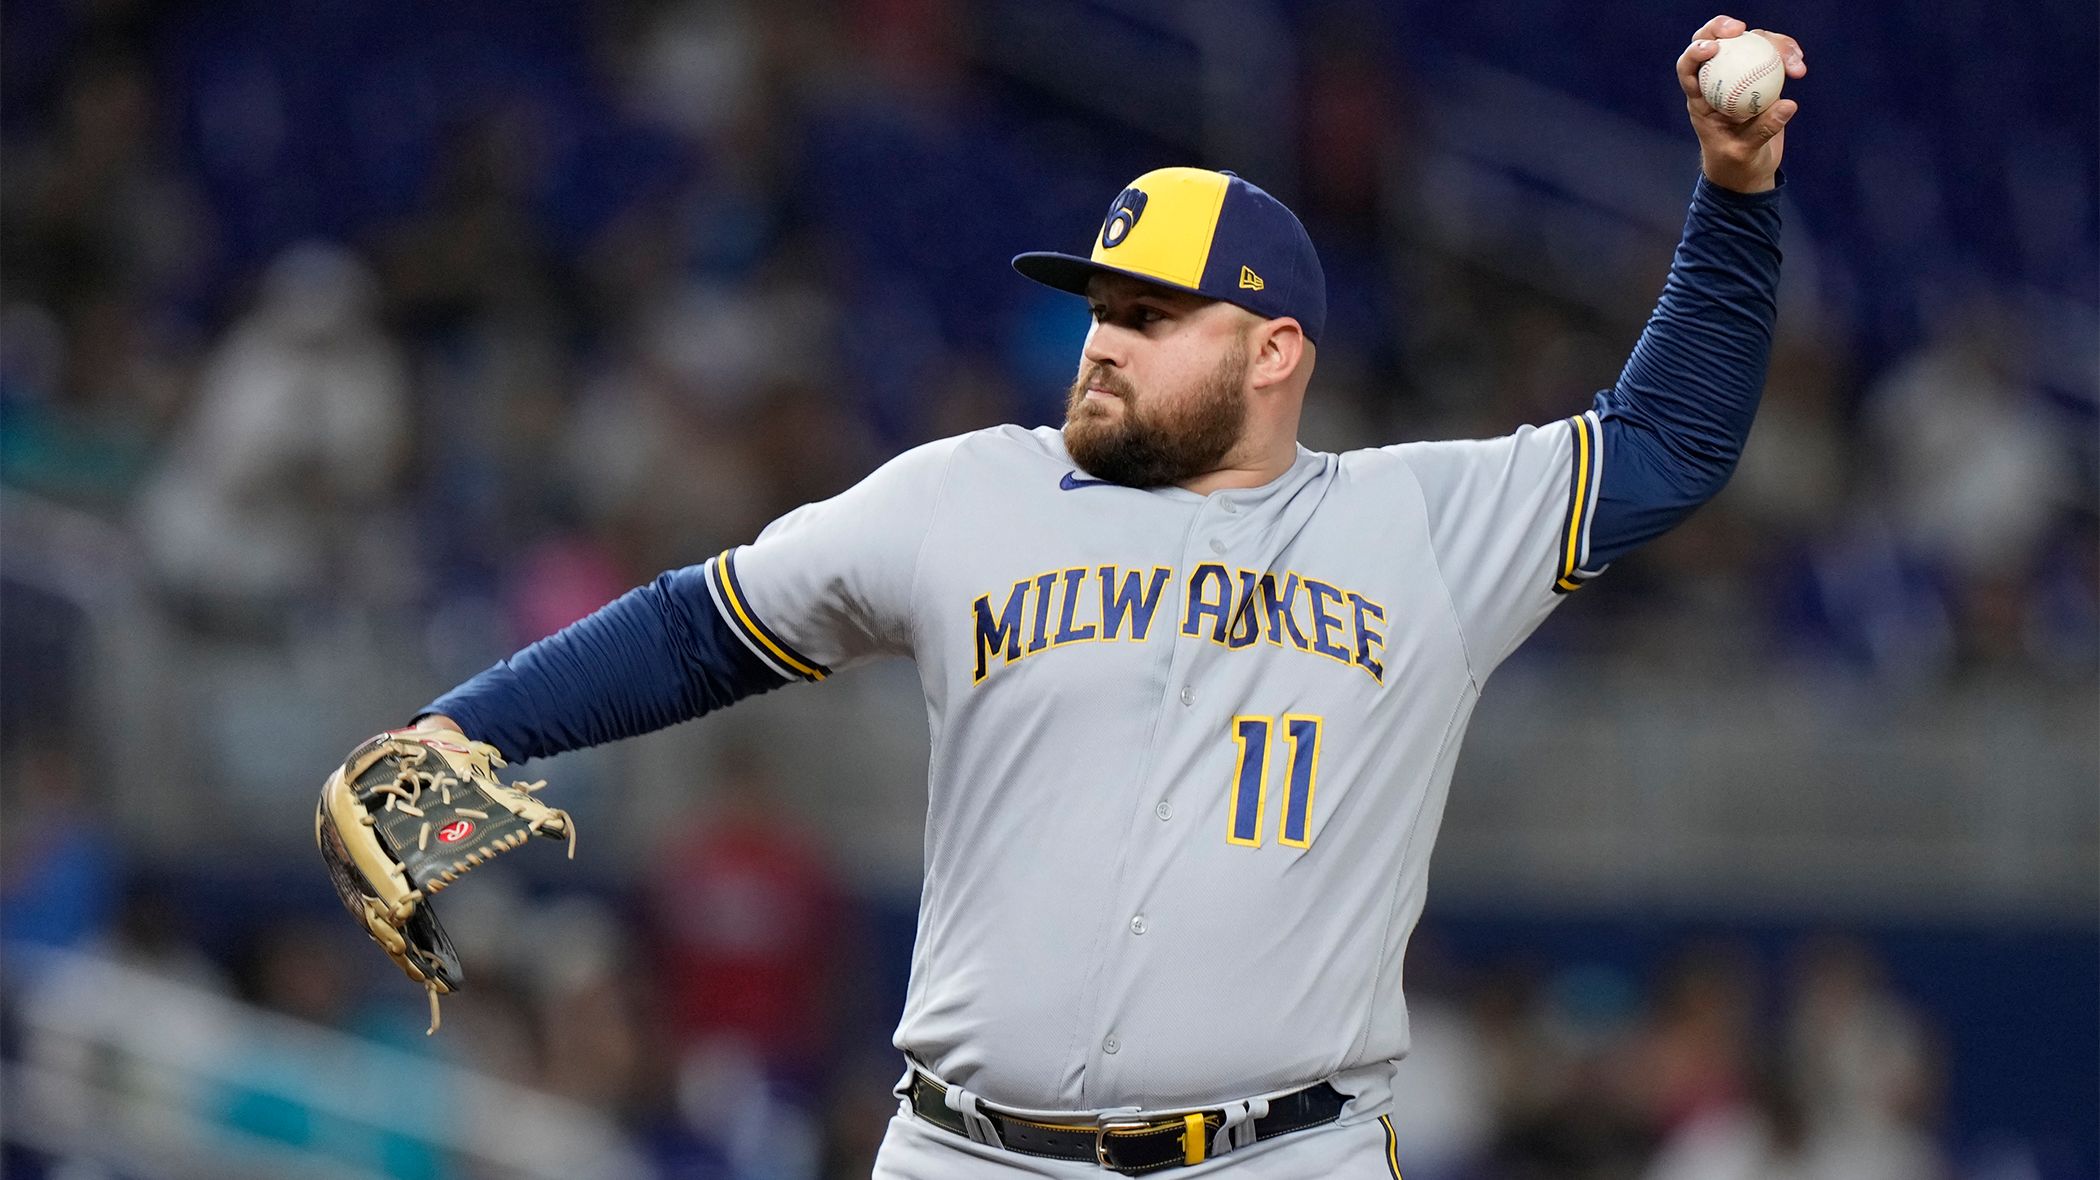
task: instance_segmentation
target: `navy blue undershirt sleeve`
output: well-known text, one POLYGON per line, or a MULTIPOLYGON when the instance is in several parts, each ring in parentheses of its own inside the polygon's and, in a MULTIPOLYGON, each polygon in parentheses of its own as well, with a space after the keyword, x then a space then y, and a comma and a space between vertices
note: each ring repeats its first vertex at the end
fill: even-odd
POLYGON ((417 714, 440 713, 452 718, 469 737, 492 744, 513 762, 639 735, 708 713, 786 682, 734 636, 709 595, 703 566, 691 566, 662 574, 583 619, 503 660, 427 705, 417 714))
POLYGON ((1588 567, 1596 569, 1673 527, 1725 486, 1746 441, 1763 387, 1776 313, 1780 258, 1779 189, 1748 195, 1723 189, 1700 177, 1663 294, 1615 386, 1595 399, 1603 436, 1601 481, 1590 534, 1588 567))

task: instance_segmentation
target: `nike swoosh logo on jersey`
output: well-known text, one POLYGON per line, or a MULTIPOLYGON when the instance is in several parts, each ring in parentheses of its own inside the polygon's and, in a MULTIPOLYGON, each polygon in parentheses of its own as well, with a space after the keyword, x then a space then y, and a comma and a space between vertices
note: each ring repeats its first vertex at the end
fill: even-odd
POLYGON ((1096 486, 1113 486, 1112 481, 1078 478, 1074 472, 1068 472, 1063 475, 1059 485, 1062 490, 1070 491, 1085 487, 1096 486))

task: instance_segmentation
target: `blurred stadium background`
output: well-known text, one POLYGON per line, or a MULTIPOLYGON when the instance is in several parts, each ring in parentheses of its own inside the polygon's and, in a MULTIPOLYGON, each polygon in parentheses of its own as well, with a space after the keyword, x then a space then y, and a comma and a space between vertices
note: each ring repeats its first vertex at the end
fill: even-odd
MULTIPOLYGON (((1235 168, 1294 203, 1324 253, 1335 307, 1307 431, 1318 447, 1491 433, 1569 413, 1612 379, 1660 285, 1697 165, 1669 64, 1712 5, 1073 0, 359 0, 12 0, 0 16, 0 611, 2 1160, 8 1177, 863 1177, 885 1119, 920 870, 924 728, 912 671, 880 666, 642 740, 534 765, 580 818, 582 857, 516 856, 446 902, 471 978, 427 1041, 423 1000, 342 920, 310 842, 313 790, 347 749, 458 680, 664 568, 695 562, 918 441, 1003 420, 1055 421, 1085 316, 1006 270, 1018 249, 1079 246, 1126 178, 1168 161, 1235 168)), ((1724 498, 1561 611, 1490 689, 1461 768, 1409 977, 1418 1037, 1395 1114, 1409 1180, 2091 1180, 2099 1138, 2100 542, 2096 533, 2096 15, 2092 3, 1771 2, 1736 14, 1800 36, 1813 64, 1792 138, 1782 325, 1757 433, 1724 498)))

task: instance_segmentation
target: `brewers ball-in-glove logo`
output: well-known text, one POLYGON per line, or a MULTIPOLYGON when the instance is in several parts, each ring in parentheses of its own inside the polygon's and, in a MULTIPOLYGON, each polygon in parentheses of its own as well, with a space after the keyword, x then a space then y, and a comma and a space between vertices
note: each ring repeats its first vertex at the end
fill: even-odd
POLYGON ((1113 248, 1122 243, 1143 214, 1148 198, 1145 192, 1135 187, 1129 187, 1122 191, 1112 204, 1110 213, 1104 223, 1101 238, 1103 248, 1113 248))

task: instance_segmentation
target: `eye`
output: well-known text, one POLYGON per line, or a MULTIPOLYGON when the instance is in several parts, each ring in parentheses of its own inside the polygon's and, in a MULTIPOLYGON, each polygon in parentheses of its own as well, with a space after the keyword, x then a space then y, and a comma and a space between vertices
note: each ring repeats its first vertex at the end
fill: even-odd
POLYGON ((1166 310, 1151 305, 1135 304, 1118 307, 1090 303, 1088 310, 1091 317, 1096 323, 1115 323, 1133 327, 1144 327, 1172 318, 1166 310))

